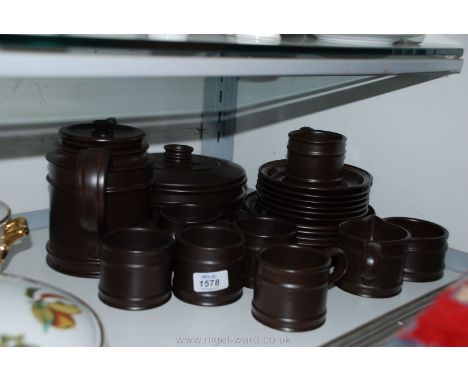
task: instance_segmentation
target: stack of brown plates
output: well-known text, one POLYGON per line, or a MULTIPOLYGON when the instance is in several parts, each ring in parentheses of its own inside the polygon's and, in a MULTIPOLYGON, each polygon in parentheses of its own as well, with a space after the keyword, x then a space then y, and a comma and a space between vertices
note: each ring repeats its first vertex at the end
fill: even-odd
POLYGON ((280 217, 295 223, 298 229, 297 239, 299 244, 314 246, 334 246, 337 238, 337 227, 342 221, 360 218, 373 213, 368 204, 370 191, 372 183, 372 176, 364 170, 350 165, 344 165, 341 180, 327 185, 304 181, 296 181, 287 176, 286 166, 287 160, 279 160, 266 163, 260 167, 257 182, 258 201, 262 208, 270 215, 280 217))
POLYGON ((153 192, 153 207, 156 214, 162 206, 173 204, 197 204, 214 206, 220 210, 226 218, 239 211, 247 191, 245 170, 240 166, 228 160, 206 156, 192 154, 193 148, 185 145, 172 144, 164 146, 165 152, 151 155, 153 162, 155 185, 153 192))

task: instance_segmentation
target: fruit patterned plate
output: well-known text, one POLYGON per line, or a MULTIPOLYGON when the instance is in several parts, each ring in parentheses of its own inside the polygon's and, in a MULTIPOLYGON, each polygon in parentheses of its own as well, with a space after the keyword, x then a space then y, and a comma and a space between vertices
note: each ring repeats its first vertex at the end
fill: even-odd
POLYGON ((71 294, 55 287, 34 280, 7 274, 0 274, 0 302, 1 306, 0 323, 0 346, 104 346, 104 333, 102 324, 96 313, 84 302, 71 294))

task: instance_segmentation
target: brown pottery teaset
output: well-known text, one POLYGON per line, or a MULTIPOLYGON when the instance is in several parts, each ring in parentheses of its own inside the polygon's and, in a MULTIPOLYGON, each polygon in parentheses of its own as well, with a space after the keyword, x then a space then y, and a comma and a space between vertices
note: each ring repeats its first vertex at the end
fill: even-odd
POLYGON ((253 288, 252 314, 255 319, 272 328, 288 331, 302 331, 316 328, 325 322, 327 290, 335 284, 344 291, 362 296, 378 298, 394 296, 402 290, 403 281, 432 281, 442 277, 448 234, 444 228, 432 222, 406 217, 378 218, 368 202, 373 179, 365 170, 345 163, 346 137, 338 133, 316 130, 306 127, 290 132, 286 159, 269 162, 260 166, 255 192, 247 194, 247 178, 243 167, 227 160, 194 154, 190 145, 166 144, 164 153, 148 154, 143 132, 133 127, 118 124, 114 118, 61 128, 56 149, 48 154, 49 170, 47 179, 50 185, 50 237, 47 246, 47 264, 58 272, 81 277, 100 277, 98 295, 104 303, 120 309, 137 310, 154 308, 167 302, 173 294, 183 302, 205 306, 215 306, 233 303, 240 298, 244 287, 253 288))

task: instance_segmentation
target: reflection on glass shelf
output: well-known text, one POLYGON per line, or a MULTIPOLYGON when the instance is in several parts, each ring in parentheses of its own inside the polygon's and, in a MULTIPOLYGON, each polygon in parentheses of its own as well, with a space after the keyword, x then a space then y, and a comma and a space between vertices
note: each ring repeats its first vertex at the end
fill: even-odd
POLYGON ((322 93, 358 83, 372 78, 375 76, 318 76, 314 77, 302 76, 297 76, 293 77, 241 77, 239 83, 237 106, 239 111, 247 110, 291 101, 293 102, 299 99, 312 96, 315 94, 322 93))
POLYGON ((446 55, 459 56, 463 55, 463 49, 452 41, 439 35, 318 35, 308 34, 292 35, 288 34, 276 35, 267 35, 179 34, 82 34, 54 35, 50 34, 36 35, 5 35, 0 35, 0 45, 5 48, 63 49, 80 47, 85 48, 92 48, 133 50, 134 53, 147 50, 155 54, 199 55, 210 56, 215 55, 244 56, 249 55, 257 57, 291 56, 307 57, 311 55, 390 55, 394 56, 435 55, 441 56, 446 55))
MULTIPOLYGON (((114 79, 109 78, 57 79, 0 79, 0 136, 5 134, 8 127, 22 125, 33 125, 71 121, 85 121, 111 116, 142 122, 160 120, 167 124, 186 119, 199 120, 203 110, 204 78, 187 77, 189 78, 152 78, 146 79, 138 78, 132 79, 128 78, 114 79)), ((272 107, 289 102, 360 82, 372 78, 368 76, 321 76, 317 77, 247 77, 239 79, 237 109, 241 112, 250 112, 259 108, 272 107)))

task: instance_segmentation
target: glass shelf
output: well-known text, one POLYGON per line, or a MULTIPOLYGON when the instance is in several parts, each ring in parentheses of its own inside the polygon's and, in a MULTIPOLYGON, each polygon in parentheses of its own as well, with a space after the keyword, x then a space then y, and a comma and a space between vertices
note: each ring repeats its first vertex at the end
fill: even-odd
POLYGON ((327 75, 331 76, 370 75, 383 75, 409 73, 456 73, 461 71, 463 48, 440 35, 428 35, 419 43, 407 40, 394 37, 387 42, 366 42, 366 35, 358 35, 356 42, 345 37, 334 41, 324 41, 311 35, 281 35, 280 40, 273 42, 249 38, 238 39, 236 35, 187 35, 176 37, 177 41, 154 35, 0 35, 0 77, 146 77, 177 76, 181 77, 238 76, 300 76, 327 75))
POLYGON ((71 35, 25 35, 5 34, 0 36, 0 45, 5 48, 13 47, 18 48, 49 50, 53 49, 86 48, 115 49, 136 52, 150 52, 154 54, 167 54, 188 55, 246 57, 308 57, 316 55, 329 55, 345 57, 349 55, 376 56, 386 55, 399 56, 453 56, 462 57, 463 49, 449 40, 437 35, 293 35, 270 35, 275 37, 267 37, 248 35, 226 35, 218 34, 204 35, 200 34, 184 35, 95 35, 91 34, 71 35), (402 39, 398 36, 414 36, 414 38, 402 39))

